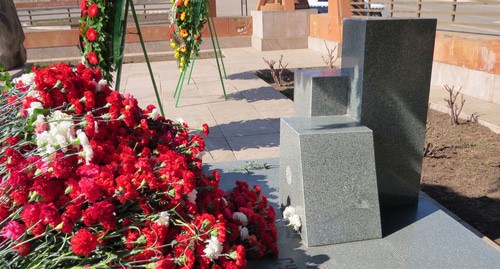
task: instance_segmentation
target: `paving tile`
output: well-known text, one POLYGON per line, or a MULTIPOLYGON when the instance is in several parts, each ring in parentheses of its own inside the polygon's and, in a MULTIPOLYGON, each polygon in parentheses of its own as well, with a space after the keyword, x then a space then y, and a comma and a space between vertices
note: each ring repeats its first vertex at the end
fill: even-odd
POLYGON ((206 104, 212 114, 219 124, 225 123, 229 123, 233 121, 238 121, 251 119, 258 118, 260 115, 256 109, 245 101, 230 100, 228 101, 206 104))
POLYGON ((229 145, 224 137, 215 137, 211 135, 204 138, 206 147, 206 151, 202 159, 205 162, 214 162, 229 161, 236 160, 236 157, 232 151, 229 145))
POLYGON ((217 125, 221 130, 224 136, 226 137, 245 136, 263 134, 276 133, 276 130, 268 120, 262 119, 253 119, 251 120, 234 121, 229 123, 217 125))
POLYGON ((233 137, 226 137, 229 144, 235 155, 238 160, 252 159, 259 158, 264 158, 279 157, 279 133, 270 133, 272 134, 251 135, 247 136, 233 137))

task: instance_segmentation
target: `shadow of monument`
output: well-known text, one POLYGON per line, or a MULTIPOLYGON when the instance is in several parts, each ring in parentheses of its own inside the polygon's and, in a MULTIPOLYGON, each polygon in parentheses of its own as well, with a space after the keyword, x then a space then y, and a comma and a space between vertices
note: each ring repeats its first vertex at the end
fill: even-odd
MULTIPOLYGON (((249 120, 233 121, 229 123, 220 124, 211 126, 212 129, 219 128, 226 139, 241 138, 238 143, 230 143, 231 150, 235 151, 253 148, 260 148, 279 147, 279 134, 276 129, 279 125, 279 118, 268 118, 266 119, 253 119, 249 120), (260 137, 262 135, 276 135, 275 139, 267 137, 264 139, 260 137)), ((208 151, 220 149, 228 149, 220 144, 210 144, 210 134, 206 139, 208 151)))
POLYGON ((239 92, 228 93, 227 96, 229 100, 245 100, 250 103, 258 101, 275 100, 287 100, 288 98, 277 90, 270 86, 266 86, 257 88, 238 91, 239 92))
POLYGON ((497 199, 484 196, 478 197, 467 197, 455 192, 451 189, 445 186, 426 184, 421 184, 422 191, 430 196, 448 210, 452 212, 452 216, 454 215, 473 227, 472 229, 466 225, 464 226, 480 237, 483 234, 492 240, 497 240, 497 243, 500 242, 500 219, 500 199, 497 199))

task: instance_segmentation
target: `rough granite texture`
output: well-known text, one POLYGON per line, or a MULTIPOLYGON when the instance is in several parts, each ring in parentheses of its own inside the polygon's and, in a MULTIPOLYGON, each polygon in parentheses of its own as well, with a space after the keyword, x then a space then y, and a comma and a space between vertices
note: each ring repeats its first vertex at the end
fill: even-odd
POLYGON ((300 117, 305 116, 324 116, 343 115, 347 113, 349 78, 350 77, 341 75, 341 69, 306 69, 295 71, 295 76, 294 80, 295 84, 294 93, 294 116, 300 117))
POLYGON ((301 236, 307 246, 316 246, 378 238, 382 237, 380 214, 376 179, 372 132, 368 128, 361 126, 344 116, 333 116, 329 117, 298 117, 281 119, 280 149, 282 150, 280 168, 280 203, 284 205, 290 205, 295 208, 302 221, 301 236))
POLYGON ((22 66, 26 61, 27 57, 26 50, 23 44, 25 38, 21 24, 16 12, 16 8, 12 0, 2 0, 0 3, 0 63, 7 71, 15 67, 22 66))
POLYGON ((348 113, 354 119, 373 131, 379 196, 382 208, 417 203, 421 175, 422 159, 431 75, 436 23, 436 19, 345 19, 343 28, 342 73, 351 77, 351 89, 348 113))
POLYGON ((418 269, 439 268, 467 268, 497 269, 500 262, 500 253, 479 238, 477 232, 469 230, 444 211, 441 206, 421 192, 418 205, 395 208, 382 214, 383 230, 383 238, 347 243, 315 247, 306 247, 301 240, 300 236, 283 220, 278 199, 280 195, 279 185, 279 158, 205 164, 203 169, 206 173, 217 168, 221 173, 220 187, 227 191, 234 187, 236 180, 243 180, 251 186, 260 185, 263 194, 267 196, 269 203, 276 209, 276 223, 278 234, 278 242, 279 256, 275 259, 271 258, 259 260, 250 260, 249 268, 263 269, 292 268, 302 269, 319 268, 406 268, 418 269), (251 164, 268 164, 271 169, 246 170, 242 168, 251 164))

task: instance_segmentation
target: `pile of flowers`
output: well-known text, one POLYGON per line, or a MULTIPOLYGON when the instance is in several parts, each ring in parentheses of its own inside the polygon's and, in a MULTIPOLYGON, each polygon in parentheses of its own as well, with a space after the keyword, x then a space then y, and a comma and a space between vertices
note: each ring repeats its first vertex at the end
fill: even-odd
POLYGON ((160 116, 153 105, 141 110, 134 97, 113 91, 97 69, 86 68, 82 63, 75 69, 63 63, 43 69, 34 68, 32 73, 26 74, 4 87, 0 99, 0 263, 3 268, 247 268, 247 258, 277 257, 275 213, 258 186, 250 187, 245 182, 237 182, 235 188, 227 193, 219 188, 220 175, 216 170, 207 176, 201 172, 200 154, 205 149, 202 134, 208 135, 208 125, 193 131, 186 123, 175 122, 160 116))
POLYGON ((80 47, 83 58, 83 62, 88 66, 100 69, 104 78, 111 82, 111 72, 113 71, 112 62, 113 57, 112 42, 113 24, 112 22, 116 7, 115 6, 115 1, 103 0, 81 0, 80 3, 81 14, 80 23, 80 47))
POLYGON ((202 29, 207 21, 207 0, 171 0, 172 6, 170 18, 171 28, 169 34, 171 48, 174 50, 174 56, 177 60, 180 72, 184 71, 190 63, 192 55, 197 55, 199 51, 199 47, 202 41, 201 36, 202 29))

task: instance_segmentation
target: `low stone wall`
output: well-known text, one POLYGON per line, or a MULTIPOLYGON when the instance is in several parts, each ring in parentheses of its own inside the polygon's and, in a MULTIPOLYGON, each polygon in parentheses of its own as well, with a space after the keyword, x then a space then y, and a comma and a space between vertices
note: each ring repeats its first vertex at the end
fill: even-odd
POLYGON ((457 89, 462 87, 462 93, 479 99, 497 104, 500 104, 500 38, 492 36, 446 32, 437 32, 435 45, 432 84, 438 86, 442 86, 446 85, 453 86, 457 89))
MULTIPOLYGON (((25 33, 26 38, 24 44, 27 50, 29 62, 58 58, 76 58, 80 57, 78 46, 79 38, 79 29, 67 29, 65 30, 57 30, 38 32, 29 32, 25 33)), ((216 17, 214 22, 221 47, 251 47, 252 24, 251 17, 216 17)), ((141 26, 141 31, 148 52, 162 52, 169 53, 170 51, 168 36, 169 29, 169 25, 149 25, 141 26)), ((140 47, 138 34, 127 34, 126 39, 127 44, 125 48, 125 53, 142 53, 140 47)), ((206 25, 201 35, 205 38, 201 48, 206 49, 211 49, 210 34, 208 27, 206 25)), ((128 27, 127 33, 132 33, 137 32, 135 27, 128 27)))

